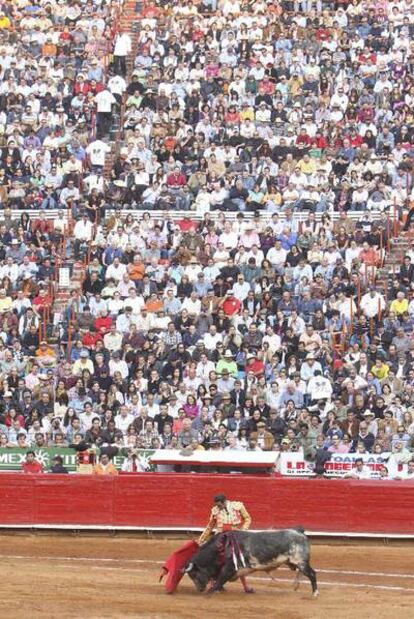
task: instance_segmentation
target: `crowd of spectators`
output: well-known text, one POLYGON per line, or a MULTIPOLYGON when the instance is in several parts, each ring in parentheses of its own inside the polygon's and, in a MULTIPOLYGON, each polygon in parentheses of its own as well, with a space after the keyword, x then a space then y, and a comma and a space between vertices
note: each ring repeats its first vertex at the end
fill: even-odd
POLYGON ((2 2, 0 16, 0 86, 3 123, 1 169, 0 266, 0 448, 73 447, 80 452, 99 446, 109 457, 142 449, 296 451, 320 468, 332 453, 384 454, 384 461, 405 465, 414 458, 413 288, 414 244, 388 279, 388 250, 395 227, 389 222, 409 204, 412 191, 412 3, 274 2, 162 3, 143 6, 134 69, 129 80, 126 65, 133 48, 131 35, 114 31, 113 19, 118 3, 2 2), (86 264, 81 290, 74 288, 60 315, 49 326, 45 318, 53 300, 49 287, 61 247, 65 257, 86 264), (123 107, 120 151, 107 185, 103 173, 114 121, 123 107), (196 210, 195 216, 173 216, 173 210, 196 210), (47 208, 61 208, 54 221, 47 218, 47 208), (127 207, 144 209, 140 218, 126 212, 127 207), (160 220, 151 213, 152 208, 166 211, 160 220), (77 220, 69 231, 66 211, 77 220), (15 218, 10 209, 22 208, 21 217, 15 218), (351 217, 353 210, 364 211, 357 220, 351 217), (298 223, 297 211, 307 215, 298 223))
POLYGON ((301 2, 209 0, 204 3, 192 2, 153 3, 143 9, 133 74, 127 88, 126 113, 123 123, 125 142, 112 174, 118 199, 139 207, 192 209, 198 212, 260 210, 277 213, 287 208, 315 210, 322 213, 331 210, 382 211, 401 207, 411 193, 413 117, 413 52, 412 33, 414 17, 412 2, 306 1, 301 2))
POLYGON ((0 205, 22 210, 70 208, 75 211, 80 200, 86 201, 94 189, 99 192, 104 190, 103 168, 106 154, 110 151, 109 140, 115 121, 119 114, 122 95, 125 88, 125 55, 130 49, 129 35, 117 32, 117 16, 123 3, 117 0, 111 2, 77 1, 18 0, 0 2, 0 205))

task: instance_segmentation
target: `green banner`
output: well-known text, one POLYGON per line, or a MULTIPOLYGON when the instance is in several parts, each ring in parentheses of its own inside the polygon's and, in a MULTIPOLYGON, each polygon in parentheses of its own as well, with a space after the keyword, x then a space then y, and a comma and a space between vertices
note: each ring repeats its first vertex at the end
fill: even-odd
MULTIPOLYGON (((34 448, 36 454, 36 458, 42 465, 45 472, 50 471, 53 465, 53 459, 56 455, 60 455, 63 459, 63 464, 69 472, 76 472, 77 462, 76 451, 68 448, 42 448, 38 449, 34 448)), ((22 464, 25 460, 28 449, 12 448, 0 448, 0 471, 20 471, 22 464)), ((155 471, 155 466, 150 464, 149 460, 155 450, 137 450, 139 462, 146 471, 155 471)), ((125 449, 125 454, 119 454, 113 458, 113 463, 118 470, 121 470, 127 454, 125 449)), ((99 450, 97 450, 97 456, 99 456, 99 450)))
MULTIPOLYGON (((137 450, 138 460, 143 469, 148 472, 152 472, 156 471, 156 466, 151 464, 150 461, 151 456, 154 454, 155 450, 151 450, 141 449, 142 450, 137 450)), ((121 470, 123 464, 126 459, 127 454, 125 449, 125 454, 116 456, 112 458, 113 463, 118 470, 121 470)))

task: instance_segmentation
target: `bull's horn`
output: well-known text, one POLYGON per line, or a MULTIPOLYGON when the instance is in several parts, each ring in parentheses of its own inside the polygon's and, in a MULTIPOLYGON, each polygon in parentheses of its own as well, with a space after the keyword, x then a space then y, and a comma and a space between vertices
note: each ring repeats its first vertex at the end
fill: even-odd
POLYGON ((161 582, 164 577, 165 577, 168 572, 168 570, 164 567, 162 567, 161 570, 161 572, 159 576, 159 582, 161 582))
POLYGON ((192 561, 183 571, 185 572, 183 573, 187 573, 189 572, 193 569, 194 565, 192 561))

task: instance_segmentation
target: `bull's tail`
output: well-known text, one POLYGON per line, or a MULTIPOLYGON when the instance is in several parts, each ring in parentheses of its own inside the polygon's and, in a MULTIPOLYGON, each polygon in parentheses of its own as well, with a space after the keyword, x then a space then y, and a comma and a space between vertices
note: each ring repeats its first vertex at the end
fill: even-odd
POLYGON ((305 528, 302 526, 301 525, 293 527, 293 529, 300 533, 305 534, 305 528))

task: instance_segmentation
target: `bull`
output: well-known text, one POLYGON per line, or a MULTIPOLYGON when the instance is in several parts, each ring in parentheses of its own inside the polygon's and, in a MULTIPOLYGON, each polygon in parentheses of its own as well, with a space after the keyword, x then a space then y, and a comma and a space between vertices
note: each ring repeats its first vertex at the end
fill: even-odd
POLYGON ((216 535, 199 549, 184 569, 200 592, 205 590, 209 582, 213 581, 210 592, 223 590, 224 585, 228 582, 244 577, 252 572, 263 571, 269 574, 283 564, 307 577, 310 581, 314 597, 318 596, 316 573, 310 565, 310 543, 303 529, 297 528, 263 532, 231 531, 216 535))

